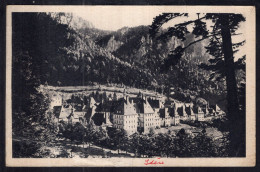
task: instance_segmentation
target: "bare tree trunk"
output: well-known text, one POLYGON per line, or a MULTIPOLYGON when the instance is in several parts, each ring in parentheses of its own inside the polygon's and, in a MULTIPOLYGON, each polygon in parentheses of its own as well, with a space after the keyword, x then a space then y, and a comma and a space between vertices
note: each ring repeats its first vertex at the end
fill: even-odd
POLYGON ((227 15, 223 14, 220 18, 221 26, 222 24, 221 33, 223 45, 222 49, 224 54, 226 78, 227 92, 227 108, 230 127, 230 150, 231 156, 236 156, 238 153, 240 149, 240 145, 243 141, 243 139, 241 135, 241 133, 244 129, 242 128, 245 126, 238 126, 239 122, 241 124, 242 120, 241 115, 239 112, 238 96, 237 89, 237 84, 235 74, 234 59, 232 45, 231 34, 229 26, 229 15, 227 15))

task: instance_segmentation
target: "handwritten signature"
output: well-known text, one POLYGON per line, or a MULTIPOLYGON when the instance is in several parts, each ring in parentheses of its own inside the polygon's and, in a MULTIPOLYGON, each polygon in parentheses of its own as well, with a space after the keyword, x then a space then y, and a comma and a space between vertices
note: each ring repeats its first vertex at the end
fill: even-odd
POLYGON ((144 164, 147 165, 151 165, 164 164, 164 162, 159 160, 161 159, 159 158, 158 158, 155 160, 146 159, 144 164))

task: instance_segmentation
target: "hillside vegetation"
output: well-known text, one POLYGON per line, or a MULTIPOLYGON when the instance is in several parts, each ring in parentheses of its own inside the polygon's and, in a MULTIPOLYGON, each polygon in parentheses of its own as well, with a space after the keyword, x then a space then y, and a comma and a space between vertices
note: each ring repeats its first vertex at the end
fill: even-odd
MULTIPOLYGON (((23 13, 13 15, 14 62, 17 60, 17 64, 25 63, 29 59, 22 60, 20 56, 31 58, 33 64, 32 71, 35 76, 41 84, 56 86, 78 86, 98 84, 112 84, 123 85, 143 89, 148 89, 185 101, 190 101, 197 97, 202 97, 220 104, 224 109, 224 97, 225 83, 210 80, 210 72, 198 68, 199 63, 206 63, 209 56, 203 47, 205 42, 192 45, 185 53, 185 57, 173 68, 172 66, 168 71, 164 71, 163 62, 171 50, 196 38, 190 33, 187 40, 183 42, 173 37, 167 41, 163 41, 159 39, 151 39, 149 35, 149 26, 140 26, 132 28, 125 27, 116 31, 104 31, 94 28, 92 24, 71 14, 63 13, 23 13), (217 100, 211 99, 211 97, 217 98, 217 100)), ((159 30, 163 34, 166 30, 159 30)))

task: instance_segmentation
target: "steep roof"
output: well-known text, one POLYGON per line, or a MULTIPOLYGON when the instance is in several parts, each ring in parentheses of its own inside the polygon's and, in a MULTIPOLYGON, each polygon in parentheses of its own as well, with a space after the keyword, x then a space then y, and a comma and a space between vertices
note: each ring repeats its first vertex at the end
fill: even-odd
POLYGON ((209 111, 208 108, 202 108, 202 110, 206 115, 209 111))
POLYGON ((96 111, 99 112, 111 112, 113 107, 114 106, 113 101, 107 101, 102 103, 101 103, 97 106, 96 111))
POLYGON ((182 107, 178 107, 177 110, 177 111, 180 116, 184 116, 185 114, 185 110, 183 106, 182 107))
POLYGON ((69 116, 72 112, 73 111, 69 108, 62 108, 62 110, 60 114, 59 118, 64 119, 69 117, 69 116))
POLYGON ((54 106, 53 108, 53 112, 56 118, 59 118, 62 106, 54 106))
POLYGON ((172 117, 177 115, 179 115, 175 113, 173 108, 163 108, 159 110, 159 113, 161 118, 165 118, 169 116, 173 116, 172 117))
POLYGON ((217 104, 213 105, 210 105, 210 108, 214 109, 214 111, 220 111, 220 109, 217 104))
POLYGON ((176 109, 174 108, 169 108, 169 115, 172 117, 179 116, 179 115, 176 109))
POLYGON ((116 102, 115 107, 115 112, 116 114, 127 115, 131 115, 136 114, 136 107, 135 109, 134 104, 129 102, 130 101, 124 98, 116 102), (117 113, 119 111, 122 113, 117 113))
POLYGON ((152 108, 160 108, 160 100, 158 100, 148 99, 148 101, 152 108))
POLYGON ((148 101, 144 101, 146 102, 142 102, 144 103, 142 104, 144 108, 143 107, 144 112, 142 113, 154 113, 154 111, 152 107, 151 106, 148 101))
POLYGON ((161 109, 159 110, 160 118, 165 118, 165 109, 161 109))
POLYGON ((140 97, 132 97, 134 98, 129 98, 130 103, 131 102, 133 102, 134 105, 136 109, 137 114, 138 113, 154 113, 154 111, 149 102, 146 98, 144 99, 140 97))
POLYGON ((213 108, 209 108, 209 113, 215 113, 215 110, 213 108))
POLYGON ((198 114, 199 113, 203 113, 202 109, 199 107, 194 107, 193 110, 194 113, 198 114))
POLYGON ((90 97, 89 100, 90 98, 89 103, 90 107, 92 104, 92 106, 96 104, 97 102, 94 97, 90 97))
POLYGON ((78 112, 82 111, 83 107, 82 105, 75 105, 74 107, 76 112, 77 110, 78 112))
POLYGON ((191 116, 189 115, 194 115, 192 108, 189 106, 184 108, 186 109, 185 110, 187 114, 187 115, 191 116))

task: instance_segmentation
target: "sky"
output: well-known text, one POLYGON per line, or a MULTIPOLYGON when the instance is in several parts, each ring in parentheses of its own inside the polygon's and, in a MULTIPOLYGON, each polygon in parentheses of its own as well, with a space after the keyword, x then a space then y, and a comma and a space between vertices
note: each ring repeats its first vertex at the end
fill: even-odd
MULTIPOLYGON (((153 21, 153 18, 164 12, 167 12, 162 8, 158 8, 148 9, 146 10, 142 7, 123 7, 125 6, 118 8, 107 7, 91 8, 84 10, 73 12, 76 15, 85 19, 93 24, 96 28, 104 30, 108 30, 115 31, 121 28, 126 26, 129 27, 133 27, 143 25, 151 25, 153 21)), ((186 19, 187 20, 196 16, 196 14, 191 14, 191 17, 186 19)), ((172 24, 171 23, 164 25, 164 27, 168 27, 172 24)), ((186 20, 184 19, 177 19, 176 22, 186 20)), ((170 12, 175 12, 173 11, 167 11, 170 12)))

